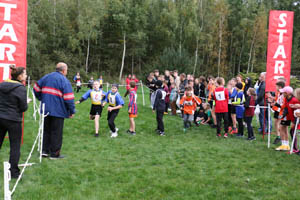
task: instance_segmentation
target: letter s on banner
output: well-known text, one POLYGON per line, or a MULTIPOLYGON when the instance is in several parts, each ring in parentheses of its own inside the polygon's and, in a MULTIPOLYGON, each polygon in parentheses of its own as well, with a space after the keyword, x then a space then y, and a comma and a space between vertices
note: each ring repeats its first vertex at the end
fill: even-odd
POLYGON ((9 0, 11 1, 4 0, 0 0, 0 83, 4 80, 9 78, 10 73, 9 66, 10 64, 14 64, 18 66, 26 67, 26 59, 27 37, 27 0, 9 0))
POLYGON ((293 28, 294 12, 288 11, 282 11, 272 10, 271 12, 270 10, 269 21, 268 46, 267 61, 266 89, 266 91, 276 91, 276 82, 278 78, 283 77, 286 79, 286 85, 290 84, 291 59, 292 48, 293 28))

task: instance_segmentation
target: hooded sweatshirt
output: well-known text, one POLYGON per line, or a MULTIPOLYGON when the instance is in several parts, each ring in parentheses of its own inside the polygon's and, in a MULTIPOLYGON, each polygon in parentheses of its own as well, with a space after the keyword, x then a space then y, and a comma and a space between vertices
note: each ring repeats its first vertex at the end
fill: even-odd
POLYGON ((9 80, 6 81, 1 83, 0 84, 0 119, 4 119, 19 122, 23 121, 22 120, 22 113, 26 111, 28 107, 27 102, 27 98, 26 89, 24 85, 17 81, 9 80))

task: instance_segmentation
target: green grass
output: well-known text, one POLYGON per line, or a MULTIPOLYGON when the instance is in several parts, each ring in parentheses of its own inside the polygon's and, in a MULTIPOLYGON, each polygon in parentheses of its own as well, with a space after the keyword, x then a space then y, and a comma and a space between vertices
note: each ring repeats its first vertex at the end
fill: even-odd
MULTIPOLYGON (((53 161, 45 158, 41 164, 35 165, 26 169, 24 176, 12 199, 38 200, 43 199, 51 200, 64 199, 69 200, 95 199, 115 200, 122 199, 176 200, 221 199, 299 199, 300 193, 299 187, 300 181, 300 175, 297 171, 300 163, 299 157, 295 155, 287 155, 282 152, 274 152, 274 146, 267 150, 266 139, 262 140, 260 135, 256 135, 258 140, 251 142, 235 138, 221 139, 215 137, 215 130, 206 126, 194 127, 185 134, 183 132, 183 124, 180 117, 164 116, 166 137, 161 137, 155 134, 154 130, 156 126, 155 116, 149 106, 148 95, 145 96, 147 106, 142 107, 142 97, 139 93, 138 101, 139 115, 136 120, 137 128, 137 136, 130 136, 124 132, 130 127, 127 112, 127 104, 120 112, 116 120, 120 136, 112 140, 109 136, 109 131, 106 118, 106 108, 101 119, 100 137, 95 139, 93 121, 88 120, 90 105, 89 100, 77 106, 77 113, 74 119, 65 120, 64 136, 62 154, 67 155, 66 159, 53 161)), ((24 163, 30 150, 37 133, 37 126, 32 117, 32 104, 26 113, 24 145, 21 150, 22 154, 20 163, 24 163)), ((8 161, 9 148, 7 139, 0 153, 1 171, 0 175, 1 183, 0 198, 3 197, 3 161, 8 161)), ((31 162, 38 162, 38 155, 35 150, 31 162)), ((76 95, 76 99, 79 99, 83 92, 76 95)), ((120 94, 125 94, 123 89, 120 94)))

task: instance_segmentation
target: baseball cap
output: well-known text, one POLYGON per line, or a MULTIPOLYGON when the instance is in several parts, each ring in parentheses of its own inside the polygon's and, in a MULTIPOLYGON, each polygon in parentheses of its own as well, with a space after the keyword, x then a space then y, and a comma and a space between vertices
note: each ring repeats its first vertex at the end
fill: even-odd
POLYGON ((279 90, 282 94, 283 93, 292 94, 293 92, 293 88, 289 86, 285 86, 284 88, 279 90))

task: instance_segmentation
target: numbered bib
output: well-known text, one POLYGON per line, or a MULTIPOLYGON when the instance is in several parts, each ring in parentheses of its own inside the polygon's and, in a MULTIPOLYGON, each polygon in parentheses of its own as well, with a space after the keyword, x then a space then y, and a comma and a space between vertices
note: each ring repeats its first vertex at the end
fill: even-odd
POLYGON ((215 92, 215 94, 216 100, 220 101, 224 101, 225 99, 225 92, 223 91, 217 91, 219 92, 215 92))

